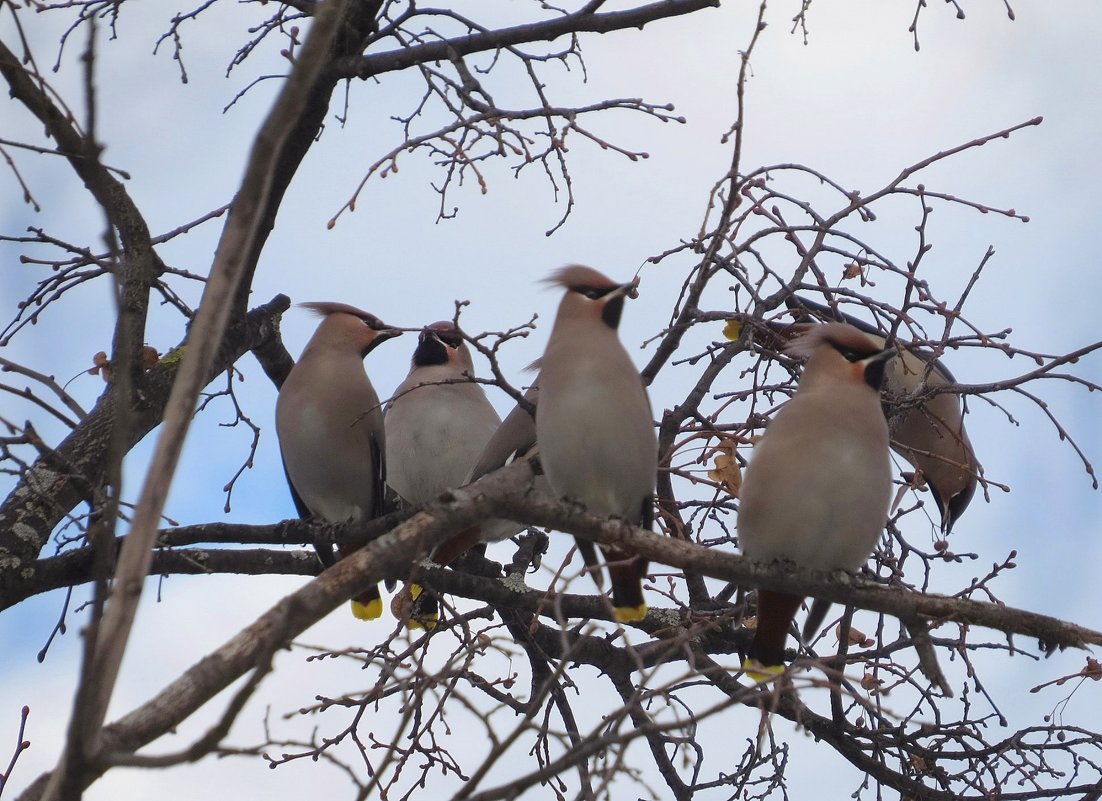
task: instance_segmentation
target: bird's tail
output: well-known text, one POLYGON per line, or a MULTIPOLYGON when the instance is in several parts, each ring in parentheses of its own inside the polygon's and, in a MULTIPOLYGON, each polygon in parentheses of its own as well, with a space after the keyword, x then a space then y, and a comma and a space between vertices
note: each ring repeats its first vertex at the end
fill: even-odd
POLYGON ((757 594, 757 626, 744 667, 752 677, 760 680, 779 673, 783 671, 784 661, 785 643, 794 618, 803 600, 801 596, 764 590, 759 590, 757 594))
POLYGON ((575 540, 577 548, 583 559, 588 571, 599 589, 603 590, 604 586, 604 579, 594 543, 588 540, 577 538, 575 540))
POLYGON ((832 604, 829 600, 814 599, 811 606, 809 613, 802 630, 802 638, 805 643, 810 643, 821 627, 832 604))
POLYGON ((646 559, 636 554, 632 554, 618 548, 603 547, 612 589, 614 613, 617 621, 623 623, 642 620, 646 616, 647 608, 643 595, 642 582, 647 570, 648 564, 646 559))
POLYGON ((351 606, 353 615, 358 619, 368 621, 379 618, 382 613, 382 603, 379 591, 377 586, 374 586, 352 599, 351 606))

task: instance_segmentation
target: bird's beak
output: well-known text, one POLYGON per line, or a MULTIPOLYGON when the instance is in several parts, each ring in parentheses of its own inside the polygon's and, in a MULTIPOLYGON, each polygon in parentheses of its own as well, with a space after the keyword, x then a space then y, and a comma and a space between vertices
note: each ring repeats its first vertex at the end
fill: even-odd
POLYGON ((620 285, 605 297, 610 300, 617 297, 626 297, 632 299, 638 298, 638 289, 640 281, 638 275, 630 282, 620 285))
POLYGON ((399 336, 403 333, 400 329, 384 325, 384 327, 379 329, 372 329, 373 335, 361 352, 361 358, 364 358, 379 345, 389 339, 399 336))
POLYGON ((898 355, 898 351, 894 348, 888 348, 863 360, 863 364, 870 364, 885 363, 898 355))

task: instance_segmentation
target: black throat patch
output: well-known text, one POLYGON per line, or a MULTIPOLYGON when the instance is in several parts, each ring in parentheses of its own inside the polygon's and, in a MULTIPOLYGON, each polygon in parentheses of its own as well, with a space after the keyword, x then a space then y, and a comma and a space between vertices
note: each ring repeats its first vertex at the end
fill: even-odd
POLYGON ((444 344, 434 336, 426 336, 418 345, 413 356, 413 362, 415 366, 422 367, 443 364, 448 362, 448 351, 444 344))
POLYGON ((622 315, 624 300, 624 296, 620 295, 608 301, 605 305, 602 311, 601 317, 604 323, 614 330, 617 329, 622 315))
POLYGON ((865 382, 875 390, 880 393, 883 384, 888 360, 880 359, 866 365, 863 374, 865 382))

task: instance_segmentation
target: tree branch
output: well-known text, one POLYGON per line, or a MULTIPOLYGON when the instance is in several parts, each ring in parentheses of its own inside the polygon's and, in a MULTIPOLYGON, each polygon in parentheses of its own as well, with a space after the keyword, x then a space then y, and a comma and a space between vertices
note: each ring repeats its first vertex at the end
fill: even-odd
POLYGON ((433 61, 445 61, 474 53, 491 51, 536 41, 552 41, 560 37, 584 32, 605 33, 631 28, 640 28, 653 21, 692 13, 709 7, 719 8, 720 0, 660 0, 623 11, 595 13, 585 9, 548 20, 520 25, 500 30, 485 30, 472 34, 339 61, 334 64, 333 72, 336 78, 345 79, 356 77, 363 79, 433 61))
MULTIPOLYGON (((146 575, 151 564, 157 527, 201 390, 217 353, 236 295, 250 269, 247 258, 257 238, 265 209, 270 205, 276 167, 282 149, 302 115, 352 0, 331 0, 320 8, 302 51, 270 113, 256 137, 242 183, 231 208, 189 336, 181 368, 166 404, 163 430, 152 459, 125 544, 118 558, 112 590, 100 626, 87 682, 82 682, 73 714, 75 719, 86 718, 83 728, 85 738, 93 737, 102 724, 127 644, 146 575)), ((71 797, 68 787, 83 785, 76 775, 82 770, 84 753, 94 745, 90 738, 82 742, 70 742, 45 794, 47 799, 71 797)))
MULTIPOLYGON (((0 598, 8 598, 27 579, 25 571, 32 565, 53 531, 78 504, 91 501, 91 490, 104 470, 107 453, 116 422, 116 397, 106 392, 77 428, 62 441, 56 449, 38 459, 26 472, 21 481, 0 506, 0 598)), ((271 301, 249 312, 244 325, 227 332, 206 377, 208 383, 228 369, 244 354, 277 336, 279 317, 291 304, 286 296, 278 295, 271 301)), ((143 375, 141 383, 142 405, 136 411, 126 443, 131 449, 161 422, 169 392, 179 372, 180 354, 185 340, 143 375)))

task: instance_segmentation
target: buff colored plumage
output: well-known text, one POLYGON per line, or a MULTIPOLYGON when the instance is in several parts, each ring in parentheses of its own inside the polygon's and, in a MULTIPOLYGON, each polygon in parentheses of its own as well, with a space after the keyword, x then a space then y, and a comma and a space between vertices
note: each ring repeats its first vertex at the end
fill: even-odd
MULTIPOLYGON (((592 512, 620 517, 648 529, 653 523, 653 497, 657 465, 657 441, 650 405, 641 377, 616 334, 625 298, 635 290, 635 283, 619 284, 591 268, 571 265, 554 273, 549 281, 565 290, 542 361, 539 377, 539 403, 535 422, 540 460, 552 492, 583 504, 592 512)), ((648 565, 643 557, 620 548, 602 546, 610 577, 615 615, 621 623, 642 619, 647 612, 641 585, 648 565)))
MULTIPOLYGON (((459 331, 452 322, 433 323, 421 331, 408 376, 396 390, 385 414, 388 478, 390 487, 409 504, 417 506, 427 503, 444 491, 465 484, 477 459, 500 424, 500 419, 481 386, 473 382, 474 368, 471 354, 459 331)), ((440 564, 448 565, 480 539, 496 536, 497 532, 480 527, 462 533, 439 547, 431 557, 440 564)), ((434 599, 426 598, 411 610, 411 624, 428 627, 435 625, 437 611, 434 599)), ((414 583, 409 589, 416 602, 422 588, 414 583)))
MULTIPOLYGON (((898 358, 888 364, 882 395, 884 412, 888 419, 893 449, 920 471, 937 504, 942 530, 948 533, 968 506, 975 493, 981 468, 964 425, 961 396, 954 391, 940 391, 918 402, 911 399, 929 390, 940 390, 957 382, 943 361, 923 351, 898 348, 898 358)), ((787 304, 803 318, 810 317, 821 320, 840 318, 861 330, 880 348, 886 347, 886 338, 865 322, 802 297, 793 297, 787 304)))
MULTIPOLYGON (((744 555, 756 561, 790 560, 798 566, 824 571, 857 570, 872 552, 886 521, 891 491, 888 427, 880 408, 879 392, 886 366, 895 351, 883 351, 861 331, 842 323, 815 325, 787 348, 790 354, 808 359, 795 394, 778 412, 755 447, 741 487, 738 526, 740 546, 744 555)), ((745 666, 751 676, 760 679, 782 672, 785 638, 803 598, 759 589, 757 629, 745 666)), ((815 602, 803 632, 806 640, 820 627, 830 603, 815 602)))
MULTIPOLYGON (((385 439, 380 402, 362 363, 367 354, 380 343, 401 333, 368 313, 345 304, 328 302, 302 304, 324 318, 280 389, 276 407, 276 427, 284 465, 298 514, 335 523, 367 521, 383 513, 385 471, 385 439)), ((382 613, 378 589, 373 588, 352 600, 353 613, 359 619, 374 619, 382 613)))

